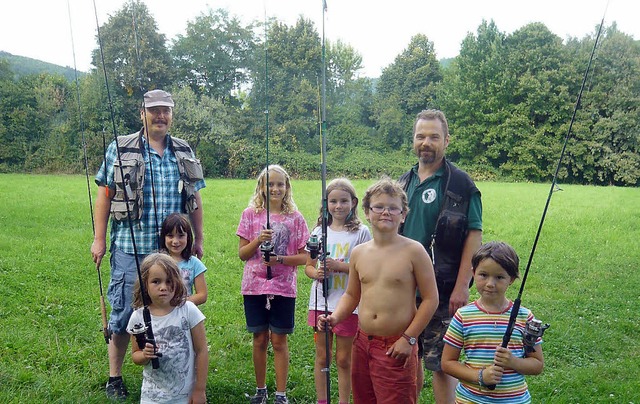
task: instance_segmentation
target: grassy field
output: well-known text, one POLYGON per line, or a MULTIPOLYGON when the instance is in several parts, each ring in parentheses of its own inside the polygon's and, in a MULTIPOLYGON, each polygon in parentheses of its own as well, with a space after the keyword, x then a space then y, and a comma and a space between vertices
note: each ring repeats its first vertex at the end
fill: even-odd
MULTIPOLYGON (((106 346, 101 333, 98 278, 88 250, 93 237, 86 182, 83 176, 0 175, 0 403, 36 403, 105 402, 104 387, 108 373, 106 346)), ((632 310, 640 298, 640 189, 561 185, 562 191, 554 193, 521 302, 540 319, 551 324, 543 344, 546 365, 543 375, 527 378, 535 403, 640 403, 640 321, 632 310)), ((245 331, 240 286, 243 265, 237 256, 236 224, 256 184, 253 180, 211 180, 203 191, 205 223, 205 258, 210 300, 201 308, 207 317, 205 324, 210 351, 210 370, 207 388, 209 403, 239 403, 255 388, 251 360, 251 336, 245 331)), ((512 244, 520 255, 524 270, 549 190, 549 184, 499 183, 478 183, 483 194, 484 216, 484 241, 503 240, 512 244)), ((296 331, 290 338, 291 361, 288 394, 292 403, 314 403, 313 370, 313 334, 305 324, 310 281, 299 271, 296 331)), ((320 200, 320 181, 293 181, 294 198, 309 224, 315 224, 320 200)), ((134 403, 138 399, 142 369, 127 358, 123 372, 134 403)), ((271 391, 275 385, 271 356, 267 381, 271 391)), ((431 403, 430 385, 423 390, 420 403, 431 403)), ((105 292, 110 273, 106 262, 101 270, 105 292)), ((356 181, 360 195, 372 181, 356 181)), ((517 281, 508 293, 514 299, 520 285, 517 281)))

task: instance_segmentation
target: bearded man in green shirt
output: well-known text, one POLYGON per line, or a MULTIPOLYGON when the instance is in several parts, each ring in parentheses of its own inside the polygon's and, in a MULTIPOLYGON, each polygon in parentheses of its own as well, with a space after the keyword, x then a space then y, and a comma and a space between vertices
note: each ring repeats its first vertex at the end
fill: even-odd
MULTIPOLYGON (((440 360, 444 343, 442 339, 455 311, 468 303, 470 285, 472 278, 471 257, 482 243, 482 213, 481 194, 468 174, 458 168, 445 158, 445 152, 450 140, 446 117, 440 110, 422 110, 416 117, 413 130, 413 147, 418 159, 417 164, 399 178, 409 199, 409 212, 401 231, 403 235, 422 243, 432 259, 438 284, 439 306, 431 321, 419 338, 420 358, 424 358, 424 366, 434 374, 432 384, 436 403, 450 403, 455 401, 456 379, 445 374, 441 369, 440 360)), ((424 381, 424 369, 419 365, 417 385, 419 395, 424 381)))

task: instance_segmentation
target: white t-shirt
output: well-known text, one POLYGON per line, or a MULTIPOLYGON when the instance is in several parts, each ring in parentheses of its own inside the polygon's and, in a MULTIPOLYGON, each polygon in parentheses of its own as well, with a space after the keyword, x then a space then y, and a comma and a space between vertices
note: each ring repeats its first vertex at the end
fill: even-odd
MULTIPOLYGON (((343 231, 333 231, 329 226, 327 229, 327 235, 328 241, 327 246, 328 258, 348 263, 352 251, 355 246, 365 242, 371 240, 371 235, 367 226, 361 224, 358 230, 353 232, 343 231)), ((346 290, 348 279, 348 273, 341 273, 330 273, 328 279, 328 310, 332 313, 335 309, 339 300, 346 290)), ((325 310, 325 300, 323 294, 323 290, 322 281, 316 281, 314 280, 311 287, 309 306, 309 310, 325 310)), ((312 235, 316 235, 320 240, 322 230, 320 225, 312 230, 312 235)), ((357 307, 353 312, 357 315, 357 307)))
MULTIPOLYGON (((141 393, 141 403, 188 403, 195 380, 195 355, 191 333, 191 329, 204 320, 205 316, 192 302, 186 301, 184 305, 175 307, 171 313, 163 316, 157 316, 151 315, 152 328, 158 350, 163 355, 159 359, 159 369, 153 369, 151 362, 144 366, 141 393)), ((144 324, 142 307, 133 312, 128 324, 127 330, 130 334, 135 324, 144 324)))

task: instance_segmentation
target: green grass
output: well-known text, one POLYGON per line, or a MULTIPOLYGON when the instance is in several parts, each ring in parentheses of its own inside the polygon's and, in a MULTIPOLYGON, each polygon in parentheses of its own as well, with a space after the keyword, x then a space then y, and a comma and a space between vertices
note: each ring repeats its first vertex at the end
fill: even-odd
MULTIPOLYGON (((98 278, 89 253, 92 232, 85 178, 81 176, 0 175, 0 403, 36 403, 105 402, 103 389, 108 371, 106 347, 101 334, 98 278)), ((640 245, 640 190, 636 188, 592 187, 562 185, 563 190, 553 195, 521 302, 551 327, 545 334, 544 350, 546 366, 543 375, 527 378, 535 403, 640 403, 640 322, 633 309, 640 299, 640 245)), ((245 331, 240 286, 243 265, 237 257, 236 226, 254 188, 254 180, 210 180, 203 194, 205 223, 205 259, 210 300, 202 307, 210 350, 210 369, 207 390, 210 403, 242 403, 244 393, 255 388, 251 358, 251 336, 245 331)), ((503 240, 512 244, 519 253, 524 271, 548 193, 549 184, 503 183, 478 183, 483 194, 484 216, 484 240, 503 240)), ((290 338, 291 361, 288 394, 293 403, 313 403, 313 336, 305 321, 310 281, 299 272, 296 331, 290 338)), ((310 225, 316 222, 320 197, 320 181, 293 181, 295 201, 310 225)), ((142 369, 126 359, 123 372, 134 402, 138 400, 142 369)), ((271 356, 267 379, 270 390, 275 386, 271 356)), ((433 402, 429 386, 422 391, 421 403, 433 402)), ((110 273, 106 262, 101 270, 105 292, 110 273)), ((360 195, 371 181, 355 181, 360 195)), ((509 290, 510 298, 516 298, 519 281, 509 290)))

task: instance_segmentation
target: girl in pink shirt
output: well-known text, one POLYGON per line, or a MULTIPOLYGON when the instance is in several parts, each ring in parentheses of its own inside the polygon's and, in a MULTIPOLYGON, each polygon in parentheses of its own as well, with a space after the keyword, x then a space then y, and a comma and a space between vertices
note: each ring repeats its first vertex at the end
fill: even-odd
POLYGON ((239 258, 245 262, 241 288, 244 300, 244 307, 247 330, 253 334, 253 363, 257 387, 255 396, 250 397, 252 403, 267 403, 266 375, 267 349, 270 340, 273 349, 276 385, 276 404, 288 403, 286 396, 286 385, 288 374, 289 355, 287 335, 293 333, 296 294, 297 266, 305 264, 307 257, 305 247, 309 232, 303 216, 299 213, 293 200, 290 177, 282 167, 277 165, 269 165, 267 188, 267 169, 259 174, 255 192, 251 199, 247 208, 243 211, 236 233, 239 237, 239 258), (270 242, 273 250, 267 261, 259 246, 265 242, 270 242), (266 201, 269 197, 269 228, 267 228, 267 220, 266 201))

